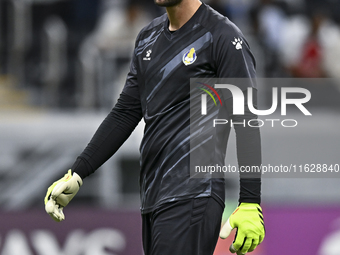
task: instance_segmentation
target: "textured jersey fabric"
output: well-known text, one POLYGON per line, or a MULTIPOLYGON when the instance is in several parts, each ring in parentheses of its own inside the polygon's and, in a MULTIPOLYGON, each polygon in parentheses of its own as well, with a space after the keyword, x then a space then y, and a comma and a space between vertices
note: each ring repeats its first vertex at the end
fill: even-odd
MULTIPOLYGON (((142 213, 149 213, 164 203, 190 198, 214 196, 224 202, 224 178, 190 178, 189 164, 190 140, 190 78, 248 78, 255 77, 255 62, 244 37, 238 28, 225 17, 219 14, 207 5, 203 3, 190 20, 182 27, 173 33, 168 30, 169 22, 166 14, 154 20, 140 32, 137 38, 131 66, 124 89, 117 104, 102 124, 87 147, 71 168, 83 178, 92 173, 111 156, 127 138, 142 118, 146 123, 144 135, 140 148, 140 181, 141 209, 142 213)), ((239 138, 238 143, 239 164, 256 165, 260 164, 261 160, 259 136, 258 130, 250 131, 241 128, 236 132, 239 138), (245 155, 253 154, 249 158, 242 156, 242 143, 247 144, 248 139, 253 145, 244 147, 245 155)), ((241 180, 241 194, 245 201, 259 202, 260 192, 260 180, 241 180)), ((216 150, 221 150, 220 155, 225 155, 226 144, 230 130, 227 130, 222 143, 217 144, 216 150)), ((225 98, 230 106, 229 111, 232 107, 231 99, 225 98)), ((254 114, 250 114, 248 118, 254 118, 254 114)))

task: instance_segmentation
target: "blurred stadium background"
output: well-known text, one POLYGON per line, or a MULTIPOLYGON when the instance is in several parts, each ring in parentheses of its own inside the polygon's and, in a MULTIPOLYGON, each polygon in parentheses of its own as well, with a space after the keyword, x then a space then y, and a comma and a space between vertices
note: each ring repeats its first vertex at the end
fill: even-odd
MULTIPOLYGON (((70 206, 65 209, 66 221, 60 224, 54 223, 44 211, 43 199, 47 188, 52 182, 63 175, 86 145, 98 126, 117 100, 126 76, 135 38, 139 30, 153 18, 165 12, 153 4, 152 0, 125 1, 121 0, 0 0, 0 255, 141 255, 141 224, 139 212, 138 175, 138 148, 144 128, 142 122, 119 152, 93 175, 85 180, 85 184, 70 206)), ((324 78, 325 86, 311 86, 312 99, 308 106, 313 114, 313 118, 302 118, 297 129, 272 128, 265 126, 262 130, 264 163, 283 164, 298 163, 339 164, 340 118, 340 0, 206 0, 206 2, 235 22, 245 34, 257 59, 258 76, 269 78, 324 78)), ((253 254, 260 255, 340 255, 340 183, 338 178, 264 178, 263 183, 263 205, 267 234, 266 239, 253 254)), ((228 179, 225 215, 229 214, 237 205, 238 191, 238 180, 228 179)), ((270 98, 271 85, 260 84, 261 105, 266 107, 270 98)), ((228 162, 236 166, 235 139, 232 133, 228 150, 228 162)), ((229 241, 219 241, 215 255, 228 254, 229 241)))

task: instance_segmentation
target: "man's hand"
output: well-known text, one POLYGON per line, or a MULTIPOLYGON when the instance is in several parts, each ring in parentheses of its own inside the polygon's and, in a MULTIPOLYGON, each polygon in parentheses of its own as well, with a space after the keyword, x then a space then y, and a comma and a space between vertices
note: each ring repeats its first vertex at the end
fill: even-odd
POLYGON ((76 173, 72 173, 70 169, 67 174, 64 175, 64 177, 53 183, 48 189, 44 200, 45 204, 45 210, 54 220, 59 222, 65 219, 65 217, 62 210, 72 199, 76 194, 83 183, 81 177, 76 173))
POLYGON ((265 235, 265 231, 262 210, 259 204, 251 203, 241 203, 237 208, 232 214, 222 228, 220 232, 220 237, 223 239, 227 238, 232 230, 232 229, 237 228, 235 239, 229 250, 233 253, 237 252, 238 255, 245 254, 254 250, 263 240, 265 235))
POLYGON ((59 222, 65 219, 65 217, 63 213, 63 208, 58 205, 55 200, 51 199, 46 203, 45 204, 45 209, 48 214, 52 217, 52 219, 58 222, 59 222))

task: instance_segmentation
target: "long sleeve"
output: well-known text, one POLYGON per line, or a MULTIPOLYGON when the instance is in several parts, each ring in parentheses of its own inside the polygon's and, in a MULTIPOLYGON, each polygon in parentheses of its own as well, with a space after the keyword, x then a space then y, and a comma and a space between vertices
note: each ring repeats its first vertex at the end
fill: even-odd
MULTIPOLYGON (((255 60, 251 52, 248 44, 241 31, 234 26, 231 26, 229 31, 221 33, 219 37, 215 38, 216 45, 214 55, 216 60, 217 76, 220 78, 227 78, 229 84, 235 84, 238 88, 242 90, 245 98, 244 107, 245 112, 244 115, 233 115, 233 100, 231 95, 225 96, 229 116, 234 123, 242 123, 245 121, 246 125, 233 125, 236 133, 237 149, 237 153, 239 168, 243 166, 261 166, 261 145, 259 128, 249 127, 247 123, 250 120, 257 119, 256 115, 250 112, 247 103, 247 87, 253 87, 254 107, 256 107, 257 99, 257 93, 256 84, 254 78, 256 77, 255 60)), ((261 175, 240 173, 240 193, 239 202, 247 202, 260 203, 261 199, 261 175)), ((253 121, 251 125, 257 125, 253 121)))
MULTIPOLYGON (((261 166, 261 140, 259 127, 253 127, 257 125, 257 115, 251 113, 246 102, 247 95, 247 91, 244 91, 245 99, 245 115, 232 115, 232 98, 227 99, 228 108, 230 112, 236 134, 237 155, 239 167, 240 170, 245 167, 261 166)), ((254 173, 240 172, 240 191, 239 202, 260 203, 261 201, 261 173, 254 173)), ((253 89, 253 95, 254 107, 256 107, 257 99, 256 101, 257 93, 256 89, 253 89)))
POLYGON ((73 171, 78 173, 81 178, 84 178, 91 174, 95 171, 115 153, 130 135, 142 118, 142 112, 139 100, 127 95, 123 92, 115 106, 104 120, 85 149, 77 159, 72 168, 73 171))

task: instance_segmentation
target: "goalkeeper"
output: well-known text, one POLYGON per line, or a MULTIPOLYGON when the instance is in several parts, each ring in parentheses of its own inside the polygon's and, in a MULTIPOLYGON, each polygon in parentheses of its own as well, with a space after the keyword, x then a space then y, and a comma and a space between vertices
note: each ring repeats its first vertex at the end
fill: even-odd
MULTIPOLYGON (((246 40, 240 30, 228 19, 198 0, 153 0, 157 5, 166 7, 166 14, 154 20, 141 31, 136 40, 134 53, 124 88, 115 106, 103 121, 88 145, 80 155, 65 176, 50 186, 45 197, 46 210, 56 222, 64 219, 63 209, 76 194, 86 177, 93 173, 114 154, 129 136, 142 118, 146 124, 143 138, 140 148, 140 187, 143 245, 144 255, 208 255, 213 254, 219 234, 224 239, 233 228, 237 228, 237 235, 229 250, 242 254, 253 251, 264 238, 264 228, 261 207, 261 180, 259 175, 252 178, 240 177, 240 191, 239 206, 231 216, 220 232, 225 196, 225 182, 223 178, 190 178, 190 99, 190 78, 255 78, 255 61, 246 40)), ((259 128, 242 125, 235 125, 238 161, 240 166, 261 166, 261 148, 259 128)), ((211 141, 215 145, 212 150, 202 152, 202 156, 210 158, 222 166, 224 162, 230 127, 218 128, 211 141)), ((245 115, 233 115, 233 102, 232 97, 222 94, 223 107, 218 110, 235 123, 243 123, 257 118, 248 108, 245 101, 245 115)), ((256 85, 251 83, 251 88, 256 105, 256 85)), ((247 99, 247 87, 240 87, 244 93, 247 99)), ((202 121, 202 125, 212 124, 202 121)))

